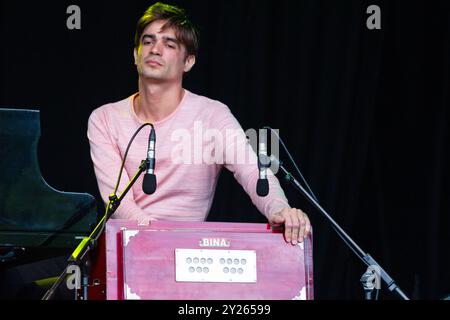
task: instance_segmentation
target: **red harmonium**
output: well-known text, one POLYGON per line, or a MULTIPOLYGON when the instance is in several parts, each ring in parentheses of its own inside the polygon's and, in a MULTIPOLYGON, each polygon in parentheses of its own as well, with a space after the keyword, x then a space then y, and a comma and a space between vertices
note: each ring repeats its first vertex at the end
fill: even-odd
POLYGON ((313 300, 312 235, 302 243, 294 246, 286 243, 281 232, 272 230, 268 224, 252 223, 180 222, 156 221, 147 226, 139 225, 134 221, 112 219, 107 223, 105 240, 106 252, 106 298, 112 300, 133 299, 156 300, 288 300, 313 300))

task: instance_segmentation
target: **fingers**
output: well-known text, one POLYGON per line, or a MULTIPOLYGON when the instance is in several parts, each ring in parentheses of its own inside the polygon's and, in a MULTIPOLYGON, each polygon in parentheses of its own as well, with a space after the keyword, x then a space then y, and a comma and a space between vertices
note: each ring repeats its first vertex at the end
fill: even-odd
POLYGON ((301 226, 300 221, 298 217, 298 210, 294 208, 293 207, 290 211, 291 218, 292 222, 292 236, 291 243, 294 245, 296 245, 299 241, 300 236, 299 235, 301 231, 301 226))
POLYGON ((291 243, 294 245, 297 244, 298 240, 299 232, 300 227, 299 220, 297 217, 297 214, 296 209, 287 208, 289 209, 282 210, 281 215, 284 221, 285 230, 285 234, 284 232, 286 242, 291 243))
POLYGON ((292 241, 293 239, 293 223, 291 213, 290 215, 289 211, 283 211, 283 215, 285 220, 285 239, 288 243, 292 241))
POLYGON ((306 224, 305 225, 305 233, 304 238, 308 237, 310 235, 311 231, 311 224, 309 218, 305 213, 304 215, 306 224))
POLYGON ((306 216, 301 210, 297 209, 297 215, 299 222, 300 225, 298 239, 299 242, 302 242, 304 237, 305 237, 306 221, 305 216, 306 216))
POLYGON ((308 217, 305 213, 298 209, 292 208, 285 208, 285 209, 275 214, 270 217, 270 222, 272 225, 277 224, 284 224, 284 235, 286 242, 295 245, 300 242, 300 243, 310 234, 311 230, 311 226, 310 221, 308 217))
MULTIPOLYGON (((290 230, 286 230, 286 232, 290 232, 291 235, 290 240, 285 239, 294 245, 303 242, 304 238, 308 236, 311 230, 311 225, 308 217, 305 213, 298 209, 293 208, 289 210, 289 219, 291 222, 291 226, 290 230)), ((286 223, 286 229, 288 229, 288 225, 286 223)), ((288 221, 288 219, 285 220, 288 221)))
POLYGON ((283 216, 283 212, 280 212, 271 216, 269 221, 272 226, 279 226, 284 224, 285 222, 285 216, 283 216))

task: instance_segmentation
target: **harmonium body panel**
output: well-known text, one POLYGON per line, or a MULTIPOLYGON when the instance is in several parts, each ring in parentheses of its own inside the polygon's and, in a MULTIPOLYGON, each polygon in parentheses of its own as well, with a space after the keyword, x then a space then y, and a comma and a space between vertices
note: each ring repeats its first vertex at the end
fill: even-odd
POLYGON ((156 221, 147 226, 138 225, 133 221, 110 219, 106 229, 106 289, 107 299, 116 300, 126 299, 185 300, 280 300, 291 299, 308 300, 313 298, 312 237, 308 237, 304 242, 295 246, 286 243, 281 232, 272 230, 267 224, 253 223, 181 222, 156 221))

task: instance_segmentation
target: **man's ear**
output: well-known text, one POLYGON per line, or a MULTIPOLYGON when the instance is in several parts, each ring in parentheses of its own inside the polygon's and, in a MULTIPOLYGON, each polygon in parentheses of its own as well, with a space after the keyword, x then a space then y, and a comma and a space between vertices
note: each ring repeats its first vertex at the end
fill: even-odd
POLYGON ((194 65, 195 65, 196 59, 194 55, 190 55, 186 58, 185 63, 184 72, 189 72, 194 65))
POLYGON ((137 48, 134 48, 133 52, 134 58, 134 62, 136 66, 137 64, 137 48))

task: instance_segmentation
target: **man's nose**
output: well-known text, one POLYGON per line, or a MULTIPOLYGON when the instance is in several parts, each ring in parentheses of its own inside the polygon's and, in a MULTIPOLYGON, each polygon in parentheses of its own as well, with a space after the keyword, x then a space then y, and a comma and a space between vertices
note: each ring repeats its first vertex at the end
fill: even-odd
POLYGON ((159 55, 160 57, 162 48, 161 46, 161 43, 159 42, 155 42, 152 46, 150 52, 152 53, 150 54, 159 55))

